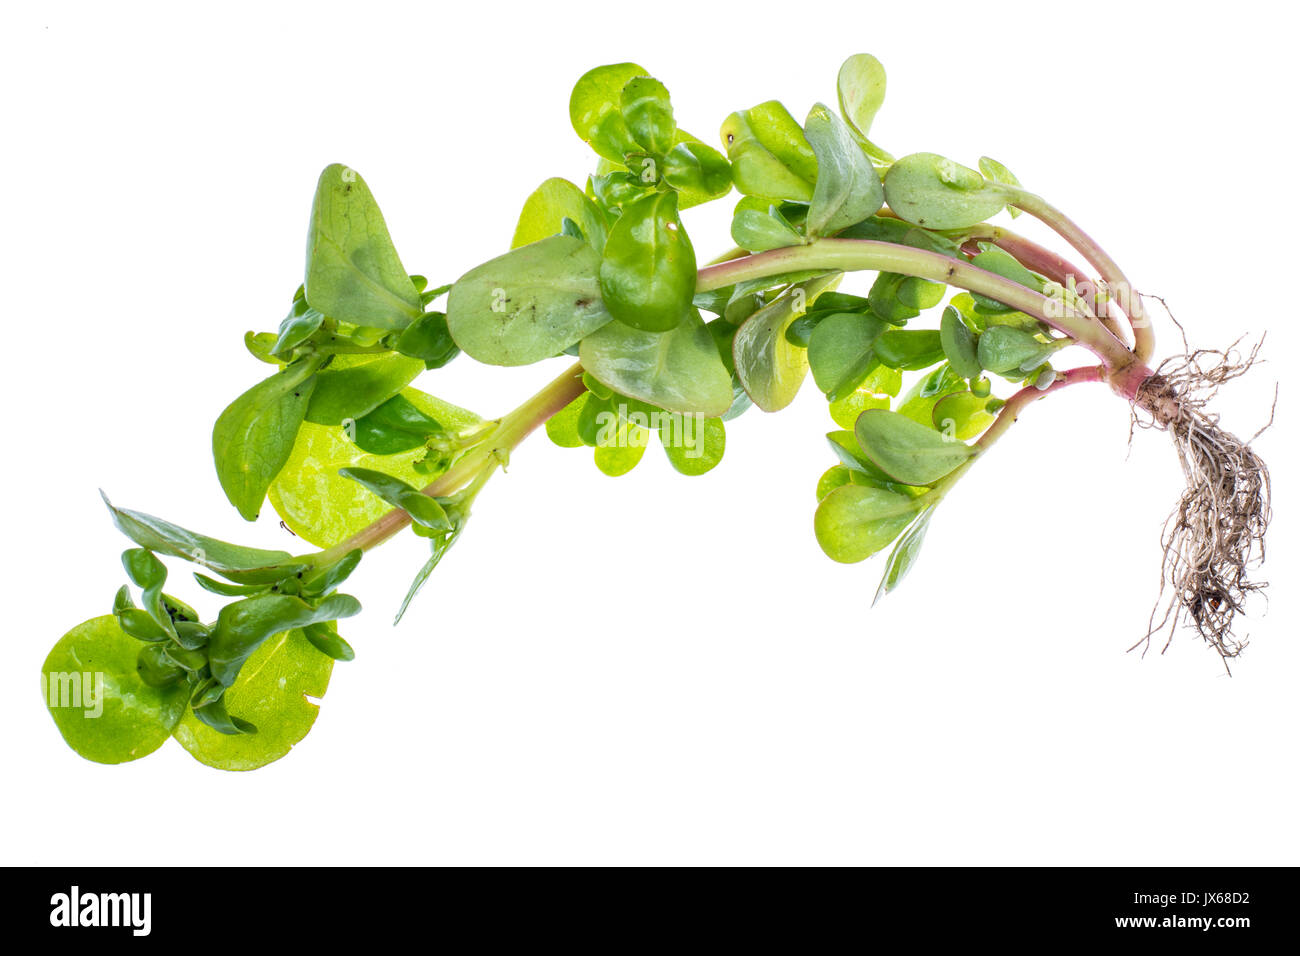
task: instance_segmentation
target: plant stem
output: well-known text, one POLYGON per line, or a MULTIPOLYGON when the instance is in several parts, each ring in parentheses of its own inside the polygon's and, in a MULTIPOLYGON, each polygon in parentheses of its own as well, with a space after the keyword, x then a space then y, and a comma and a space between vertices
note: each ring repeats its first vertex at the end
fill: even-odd
POLYGON ((1097 271, 1108 287, 1112 297, 1118 296, 1122 299, 1121 306, 1127 316, 1134 335, 1134 353, 1139 363, 1148 363, 1154 352, 1154 333, 1143 309, 1140 297, 1118 265, 1092 238, 1067 216, 1039 196, 1020 189, 1007 187, 1012 205, 1042 221, 1073 246, 1097 271))
POLYGON ((980 454, 973 456, 938 482, 929 493, 941 499, 967 470, 1000 438, 1016 423, 1020 414, 1026 407, 1051 393, 1074 384, 1107 381, 1107 369, 1103 366, 1092 366, 1072 369, 1061 373, 1051 385, 1044 390, 1032 385, 1024 387, 1008 399, 993 422, 973 444, 980 454))
POLYGON ((804 270, 879 271, 910 275, 963 288, 992 298, 1037 318, 1092 351, 1110 369, 1123 369, 1133 362, 1133 354, 1112 333, 1068 302, 1054 299, 964 261, 925 250, 875 240, 821 239, 805 245, 788 247, 760 253, 703 268, 698 272, 697 291, 711 291, 743 281, 804 270))
MULTIPOLYGON (((583 393, 582 365, 575 364, 544 388, 500 420, 489 436, 477 444, 448 470, 420 491, 431 497, 443 497, 460 489, 486 471, 490 472, 535 429, 583 393)), ((384 542, 410 524, 410 515, 401 508, 394 508, 344 541, 308 557, 315 566, 326 566, 355 549, 366 551, 384 542)))

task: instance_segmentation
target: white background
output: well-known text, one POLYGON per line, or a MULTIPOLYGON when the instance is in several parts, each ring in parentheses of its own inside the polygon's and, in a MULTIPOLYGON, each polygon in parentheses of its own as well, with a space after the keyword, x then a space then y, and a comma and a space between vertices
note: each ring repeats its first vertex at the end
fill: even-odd
MULTIPOLYGON (((2 860, 6 863, 436 863, 1277 864, 1298 862, 1295 529, 1295 297, 1294 12, 1280 4, 1128 3, 1062 8, 1041 4, 383 4, 35 5, 3 26, 5 358, 4 593, 2 860), (702 479, 678 477, 654 447, 630 477, 606 479, 582 451, 530 440, 480 500, 469 530, 398 629, 388 624, 424 547, 402 539, 368 557, 351 584, 368 610, 344 629, 359 658, 337 668, 314 730, 286 759, 252 774, 205 769, 173 743, 136 764, 108 768, 80 760, 62 742, 39 699, 37 673, 50 644, 78 621, 108 612, 123 546, 95 492, 222 538, 294 548, 271 516, 248 528, 222 498, 210 460, 210 424, 226 403, 265 372, 242 348, 245 329, 274 329, 301 275, 306 218, 318 169, 337 160, 361 170, 381 203, 406 266, 442 283, 506 249, 523 198, 551 174, 582 181, 594 160, 568 127, 567 98, 576 76, 597 63, 637 60, 670 86, 681 125, 711 142, 727 113, 778 96, 800 117, 816 99, 833 103, 840 60, 862 49, 884 60, 891 85, 872 137, 896 154, 929 149, 968 163, 991 153, 1094 233, 1144 291, 1165 295, 1195 345, 1218 347, 1268 331, 1266 366, 1222 398, 1226 426, 1249 435, 1264 421, 1279 381, 1278 425, 1258 443, 1273 467, 1277 504, 1270 554, 1271 606, 1244 623, 1252 644, 1228 679, 1216 655, 1185 634, 1163 655, 1124 652, 1144 631, 1158 579, 1160 527, 1182 484, 1168 439, 1140 432, 1128 453, 1128 409, 1099 385, 1071 389, 1035 406, 939 509, 922 560, 902 589, 870 611, 880 563, 839 567, 821 555, 811 532, 816 477, 831 464, 824 402, 810 386, 784 414, 749 413, 729 427, 725 462, 702 479), (178 824, 174 842, 136 839, 140 818, 163 812, 178 824)), ((419 386, 490 416, 507 411, 562 368, 495 369, 462 358, 419 386)), ((727 201, 687 218, 702 260, 729 246, 727 201)), ((1181 350, 1176 330, 1157 311, 1161 355, 1181 350)))

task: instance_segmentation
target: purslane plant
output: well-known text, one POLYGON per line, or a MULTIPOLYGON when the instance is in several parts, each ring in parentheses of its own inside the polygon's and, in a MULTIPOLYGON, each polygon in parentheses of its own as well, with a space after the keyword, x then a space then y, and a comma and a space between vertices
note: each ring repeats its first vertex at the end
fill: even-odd
POLYGON ((598 67, 578 79, 569 104, 572 126, 600 157, 584 189, 563 179, 547 179, 525 202, 510 250, 437 289, 404 269, 369 187, 352 168, 332 164, 320 176, 311 212, 305 277, 277 331, 246 334, 246 345, 269 374, 225 408, 212 432, 220 486, 242 518, 255 520, 268 499, 286 527, 319 550, 298 554, 237 546, 110 503, 111 518, 134 545, 121 556, 127 578, 108 615, 85 621, 58 641, 42 668, 42 693, 60 732, 81 756, 108 764, 136 759, 174 737, 201 762, 225 769, 251 769, 280 758, 310 730, 335 661, 354 657, 337 624, 361 608, 339 589, 367 551, 409 527, 431 549, 397 617, 464 530, 477 495, 520 442, 541 425, 559 446, 592 448, 597 468, 616 477, 636 467, 654 433, 678 472, 702 475, 723 457, 726 422, 754 407, 772 413, 789 405, 808 376, 829 401, 831 464, 817 483, 814 533, 831 559, 853 563, 890 548, 876 599, 898 586, 917 559, 931 518, 945 495, 1030 403, 1076 383, 1105 383, 1149 423, 1173 435, 1188 485, 1166 529, 1164 583, 1172 598, 1144 636, 1187 622, 1227 659, 1240 651, 1232 620, 1259 583, 1250 579, 1269 519, 1268 472, 1247 443, 1223 431, 1204 405, 1215 388, 1247 368, 1222 353, 1194 352, 1153 368, 1154 338, 1142 300, 1114 260, 1067 216, 1022 186, 1004 165, 985 156, 974 169, 928 152, 895 158, 867 138, 886 89, 878 60, 862 53, 845 62, 838 75, 838 110, 815 104, 802 125, 776 100, 737 111, 721 125, 722 152, 677 128, 667 88, 634 63, 598 67), (517 367, 568 354, 578 361, 514 412, 490 421, 413 388, 415 378, 461 353, 483 363, 517 367), (734 192, 733 249, 701 266, 680 211, 734 192), (197 584, 228 602, 210 623, 166 591, 166 557, 195 563, 197 584), (1004 211, 1045 222, 1091 267, 1092 272, 988 219, 1004 211), (1094 363, 1060 370, 1055 356, 1066 346, 1082 346, 1094 363), (843 277, 875 272, 869 289, 841 291, 843 277), (1007 398, 994 395, 994 378, 1015 386, 1007 398))

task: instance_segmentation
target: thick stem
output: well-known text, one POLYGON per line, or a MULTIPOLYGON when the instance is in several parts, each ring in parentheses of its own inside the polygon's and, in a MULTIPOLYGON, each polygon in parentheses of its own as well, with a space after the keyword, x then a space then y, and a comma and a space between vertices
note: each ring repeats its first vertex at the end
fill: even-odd
MULTIPOLYGON (((534 430, 583 393, 582 366, 575 364, 544 388, 502 419, 489 437, 472 449, 448 470, 421 490, 431 497, 443 497, 457 491, 473 480, 486 468, 494 467, 534 430)), ((344 541, 310 557, 316 566, 326 566, 355 549, 368 550, 384 542, 408 526, 411 520, 407 512, 399 508, 394 508, 344 541)))
POLYGON ((992 298, 1038 319, 1092 351, 1109 368, 1125 368, 1134 358, 1122 342, 1091 317, 1066 302, 1049 297, 964 261, 925 250, 875 240, 821 239, 806 245, 781 248, 706 267, 698 272, 697 291, 710 291, 748 280, 804 270, 879 271, 910 275, 963 288, 992 298))
POLYGON ((1066 215, 1038 196, 1016 188, 1012 193, 1011 204, 1045 223, 1075 248, 1097 271, 1108 287, 1111 302, 1118 297, 1134 334, 1134 353, 1139 363, 1148 363, 1154 352, 1154 334, 1143 308, 1140 297, 1118 265, 1094 240, 1066 215))

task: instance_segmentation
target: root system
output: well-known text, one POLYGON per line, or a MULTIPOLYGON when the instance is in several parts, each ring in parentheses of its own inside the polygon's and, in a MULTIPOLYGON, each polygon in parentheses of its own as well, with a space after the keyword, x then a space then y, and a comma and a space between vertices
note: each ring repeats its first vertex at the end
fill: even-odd
POLYGON ((1266 582, 1251 579, 1250 574, 1264 561, 1266 532, 1271 518, 1271 491, 1268 467, 1250 446, 1272 420, 1246 442, 1220 427, 1218 416, 1206 409, 1222 385, 1245 374, 1257 362, 1258 345, 1243 359, 1234 346, 1224 351, 1199 350, 1165 361, 1143 385, 1135 401, 1134 425, 1163 429, 1172 437, 1187 484, 1162 533, 1163 556, 1161 589, 1146 636, 1133 646, 1148 650, 1155 635, 1168 631, 1162 650, 1167 648, 1180 623, 1192 628, 1228 662, 1245 648, 1248 639, 1233 631, 1237 614, 1245 611, 1246 600, 1267 586, 1266 582), (1150 414, 1150 421, 1140 416, 1138 409, 1150 414))

